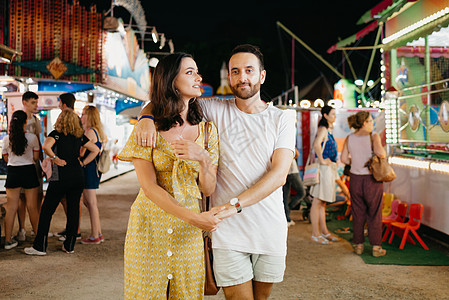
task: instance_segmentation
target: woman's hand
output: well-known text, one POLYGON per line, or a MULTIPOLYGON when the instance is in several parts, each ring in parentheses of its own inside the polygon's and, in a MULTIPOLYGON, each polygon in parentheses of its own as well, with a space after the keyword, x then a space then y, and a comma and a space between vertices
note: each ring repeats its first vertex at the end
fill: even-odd
POLYGON ((53 159, 53 163, 57 165, 62 167, 66 165, 67 164, 65 160, 61 159, 58 157, 57 157, 53 159))
POLYGON ((218 227, 218 225, 221 221, 221 219, 217 218, 215 215, 224 208, 220 207, 215 207, 210 210, 199 214, 192 224, 197 227, 204 231, 211 232, 215 231, 218 227))
POLYGON ((174 153, 178 159, 186 159, 196 161, 200 161, 200 162, 208 159, 209 155, 207 151, 199 145, 194 142, 186 140, 176 140, 171 143, 172 148, 174 153))
POLYGON ((135 137, 138 145, 141 146, 147 146, 156 147, 156 143, 157 133, 154 121, 148 118, 143 118, 137 123, 135 133, 135 137))
POLYGON ((328 158, 327 158, 323 160, 320 160, 320 164, 325 165, 329 165, 333 162, 328 158))

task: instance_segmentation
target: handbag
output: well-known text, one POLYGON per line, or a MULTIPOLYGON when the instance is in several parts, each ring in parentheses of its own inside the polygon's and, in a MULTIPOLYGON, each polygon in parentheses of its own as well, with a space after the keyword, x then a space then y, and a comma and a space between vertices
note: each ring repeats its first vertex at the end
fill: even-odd
MULTIPOLYGON (((316 162, 310 163, 311 159, 311 157, 314 157, 314 150, 312 145, 312 150, 309 154, 304 170, 303 177, 303 182, 304 186, 311 186, 315 185, 319 183, 319 176, 320 166, 319 162, 316 162)), ((327 135, 322 149, 323 152, 327 141, 327 135)))
POLYGON ((387 158, 381 158, 374 154, 373 143, 372 138, 372 134, 370 133, 371 148, 372 150, 373 155, 368 161, 365 165, 370 171, 372 174, 375 180, 381 182, 388 182, 393 181, 396 177, 394 170, 389 163, 388 164, 387 158))
MULTIPOLYGON (((217 287, 213 270, 213 262, 212 241, 209 232, 203 232, 204 249, 205 267, 205 276, 204 295, 216 295, 221 288, 217 287)), ((210 197, 206 197, 203 193, 202 196, 202 204, 201 208, 202 212, 208 211, 210 208, 210 197)), ((206 122, 204 132, 205 135, 204 140, 204 148, 207 152, 208 148, 209 130, 209 124, 210 123, 206 122)))

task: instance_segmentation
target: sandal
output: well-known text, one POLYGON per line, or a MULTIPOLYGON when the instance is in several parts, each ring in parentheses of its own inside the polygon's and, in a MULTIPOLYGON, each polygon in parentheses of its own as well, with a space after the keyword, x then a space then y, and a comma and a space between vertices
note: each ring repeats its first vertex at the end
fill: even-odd
POLYGON ((320 244, 325 245, 331 244, 331 242, 325 238, 321 236, 313 236, 311 237, 313 241, 320 244))
POLYGON ((374 257, 378 257, 386 255, 386 250, 384 249, 380 246, 374 246, 372 252, 372 254, 374 257))
POLYGON ((362 244, 358 244, 354 245, 354 250, 357 255, 362 255, 364 250, 364 245, 362 244))
POLYGON ((338 242, 340 239, 334 236, 333 236, 329 233, 327 234, 321 234, 321 236, 329 241, 334 242, 338 242))

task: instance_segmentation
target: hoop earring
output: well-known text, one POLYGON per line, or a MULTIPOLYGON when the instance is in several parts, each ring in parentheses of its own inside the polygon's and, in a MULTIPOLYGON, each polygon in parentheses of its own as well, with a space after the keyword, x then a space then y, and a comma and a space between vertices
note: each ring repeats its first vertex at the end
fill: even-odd
POLYGON ((189 100, 189 104, 193 104, 197 99, 197 97, 195 97, 189 100))

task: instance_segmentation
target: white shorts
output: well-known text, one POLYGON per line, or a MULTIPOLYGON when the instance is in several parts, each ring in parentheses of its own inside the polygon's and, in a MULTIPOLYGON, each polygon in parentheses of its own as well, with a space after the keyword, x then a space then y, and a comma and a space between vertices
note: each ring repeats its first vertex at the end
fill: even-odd
POLYGON ((285 269, 285 256, 273 256, 269 255, 245 253, 226 249, 217 249, 213 248, 213 263, 215 278, 218 286, 225 287, 241 284, 251 280, 268 283, 273 283, 282 282, 285 269))

